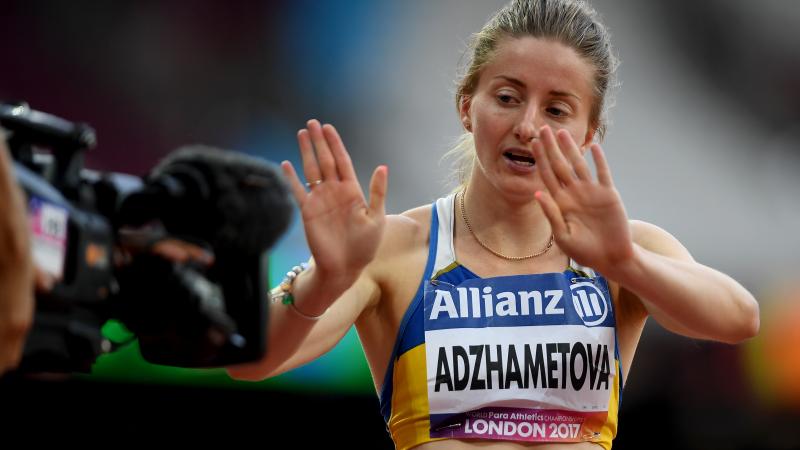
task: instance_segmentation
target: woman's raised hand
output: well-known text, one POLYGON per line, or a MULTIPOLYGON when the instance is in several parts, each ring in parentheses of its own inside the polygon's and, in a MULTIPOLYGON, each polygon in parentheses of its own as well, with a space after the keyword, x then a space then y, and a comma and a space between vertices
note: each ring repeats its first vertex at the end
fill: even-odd
POLYGON ((365 199, 362 189, 356 177, 352 162, 336 129, 330 124, 321 125, 318 120, 309 120, 306 127, 297 134, 306 184, 302 183, 291 163, 287 161, 282 162, 282 169, 290 183, 293 194, 300 208, 307 241, 316 266, 322 275, 338 278, 356 278, 364 267, 374 258, 383 233, 385 221, 385 200, 387 189, 388 169, 385 165, 375 168, 370 184, 369 204, 365 199))
POLYGON ((614 186, 610 171, 601 148, 597 143, 590 146, 597 173, 597 181, 593 177, 589 167, 580 150, 567 130, 559 130, 556 134, 547 126, 540 129, 539 138, 534 142, 533 149, 537 168, 547 188, 547 192, 539 191, 535 195, 550 223, 557 243, 564 252, 581 264, 592 267, 607 275, 613 274, 620 265, 633 257, 634 249, 628 220, 620 195, 614 186))

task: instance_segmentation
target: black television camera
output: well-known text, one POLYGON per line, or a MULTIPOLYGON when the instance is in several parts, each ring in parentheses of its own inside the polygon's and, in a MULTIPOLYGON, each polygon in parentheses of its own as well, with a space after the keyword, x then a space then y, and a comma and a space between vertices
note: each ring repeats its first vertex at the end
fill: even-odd
POLYGON ((292 209, 288 191, 273 165, 242 154, 200 146, 183 148, 169 155, 144 178, 126 174, 94 172, 83 168, 83 152, 96 146, 93 128, 31 109, 25 104, 0 104, 0 125, 6 132, 18 182, 27 196, 34 260, 39 268, 56 276, 58 281, 49 293, 37 294, 34 323, 25 347, 19 372, 89 371, 96 357, 115 348, 101 333, 101 328, 110 318, 119 320, 138 337, 142 356, 150 362, 183 367, 214 367, 256 360, 263 355, 266 345, 267 303, 267 251, 288 227, 292 209), (175 262, 149 251, 150 245, 168 236, 209 249, 215 257, 212 266, 175 262))

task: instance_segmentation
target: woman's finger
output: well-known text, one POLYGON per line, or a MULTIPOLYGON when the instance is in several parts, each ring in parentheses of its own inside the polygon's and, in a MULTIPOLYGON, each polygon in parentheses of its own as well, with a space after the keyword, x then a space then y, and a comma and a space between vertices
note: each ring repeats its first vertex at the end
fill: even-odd
POLYGON ((533 143, 533 152, 536 163, 536 171, 538 171, 549 192, 554 196, 561 190, 561 185, 557 177, 553 172, 548 156, 541 141, 537 139, 533 143))
POLYGON ((376 168, 374 172, 370 184, 369 205, 369 214, 372 216, 385 216, 385 200, 388 187, 388 166, 383 165, 376 168))
POLYGON ((567 186, 571 185, 575 180, 575 175, 571 165, 565 158, 552 130, 549 126, 543 126, 539 134, 544 148, 553 171, 558 178, 560 182, 567 186))
POLYGON ((595 164, 599 183, 608 187, 613 187, 613 181, 610 169, 601 146, 598 144, 592 144, 591 147, 592 156, 595 164))
POLYGON ((325 124, 322 129, 325 137, 327 141, 333 157, 338 175, 341 180, 356 180, 356 177, 352 162, 339 134, 335 127, 329 124, 325 124))
POLYGON ((321 172, 317 161, 311 141, 308 129, 298 130, 297 137, 301 155, 304 175, 307 181, 321 180, 322 178, 321 172))
POLYGON ((302 208, 306 198, 307 193, 290 161, 282 161, 281 167, 285 177, 287 179, 298 206, 302 208))
POLYGON ((559 129, 556 134, 557 140, 570 163, 575 174, 579 180, 586 181, 592 181, 592 176, 589 167, 579 148, 572 137, 566 129, 559 129))
POLYGON ((550 223, 553 234, 557 237, 564 238, 567 234, 567 228, 560 209, 551 195, 547 192, 541 191, 537 191, 534 196, 541 206, 545 215, 550 223))
MULTIPOLYGON (((323 136, 322 127, 319 121, 312 119, 307 124, 311 140, 313 144, 321 172, 321 180, 330 182, 338 180, 335 162, 332 154, 324 135, 323 136)), ((307 181, 312 183, 320 178, 307 181)))

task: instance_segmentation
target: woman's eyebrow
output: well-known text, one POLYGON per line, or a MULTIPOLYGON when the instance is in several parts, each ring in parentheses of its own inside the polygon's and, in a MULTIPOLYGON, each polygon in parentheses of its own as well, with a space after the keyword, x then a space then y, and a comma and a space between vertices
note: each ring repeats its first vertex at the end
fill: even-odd
POLYGON ((572 97, 576 99, 580 102, 581 98, 575 94, 569 92, 552 90, 549 94, 553 96, 560 97, 572 97))
MULTIPOLYGON (((527 86, 524 82, 516 78, 511 77, 504 75, 498 75, 492 78, 495 79, 501 79, 506 81, 521 88, 526 88, 527 86)), ((575 94, 570 92, 564 91, 550 90, 549 94, 556 97, 572 97, 576 99, 580 102, 582 100, 579 96, 575 94)))
POLYGON ((518 79, 511 77, 503 75, 499 75, 492 78, 495 79, 502 79, 510 83, 520 87, 524 88, 526 87, 525 83, 518 79))

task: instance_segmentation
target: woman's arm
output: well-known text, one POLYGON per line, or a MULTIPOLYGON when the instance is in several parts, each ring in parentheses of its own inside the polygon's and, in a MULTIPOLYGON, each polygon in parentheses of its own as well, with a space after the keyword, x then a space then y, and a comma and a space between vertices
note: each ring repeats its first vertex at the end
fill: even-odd
POLYGON ((637 297, 656 321, 670 331, 689 337, 735 343, 756 335, 759 328, 759 307, 753 296, 737 282, 725 274, 696 262, 679 241, 662 229, 646 222, 631 221, 631 229, 635 243, 632 257, 627 261, 620 263, 616 271, 608 275, 622 286, 621 297, 637 297))
POLYGON ((270 305, 266 356, 257 362, 228 367, 228 374, 235 379, 256 381, 275 376, 300 366, 321 356, 333 348, 344 336, 364 310, 376 303, 380 296, 378 286, 367 273, 362 274, 352 285, 343 290, 338 283, 321 278, 313 265, 295 280, 295 301, 301 311, 305 312, 304 306, 307 299, 316 299, 322 303, 326 301, 332 305, 316 320, 311 320, 298 314, 294 309, 278 302, 270 305))
POLYGON ((547 126, 540 131, 542 138, 533 144, 537 168, 548 190, 535 194, 553 229, 556 241, 563 251, 580 263, 596 269, 622 286, 623 301, 629 299, 631 293, 641 300, 648 313, 666 328, 684 335, 734 343, 755 335, 759 327, 758 305, 750 293, 728 276, 695 262, 684 247, 673 237, 659 228, 640 222, 629 223, 623 204, 612 180, 611 173, 600 146, 595 144, 590 145, 597 172, 596 181, 577 145, 565 129, 555 133, 547 126))
POLYGON ((248 379, 262 379, 300 365, 323 354, 338 342, 366 308, 380 297, 379 289, 366 268, 375 257, 383 237, 386 219, 384 205, 387 187, 388 171, 382 166, 376 169, 371 180, 369 204, 366 199, 356 177, 351 160, 335 128, 330 125, 322 126, 317 120, 312 120, 297 134, 306 182, 305 187, 290 162, 284 162, 282 166, 300 210, 307 242, 313 259, 309 269, 297 276, 292 288, 294 307, 278 303, 270 305, 269 332, 266 355, 261 361, 228 368, 229 373, 233 378, 248 379))

